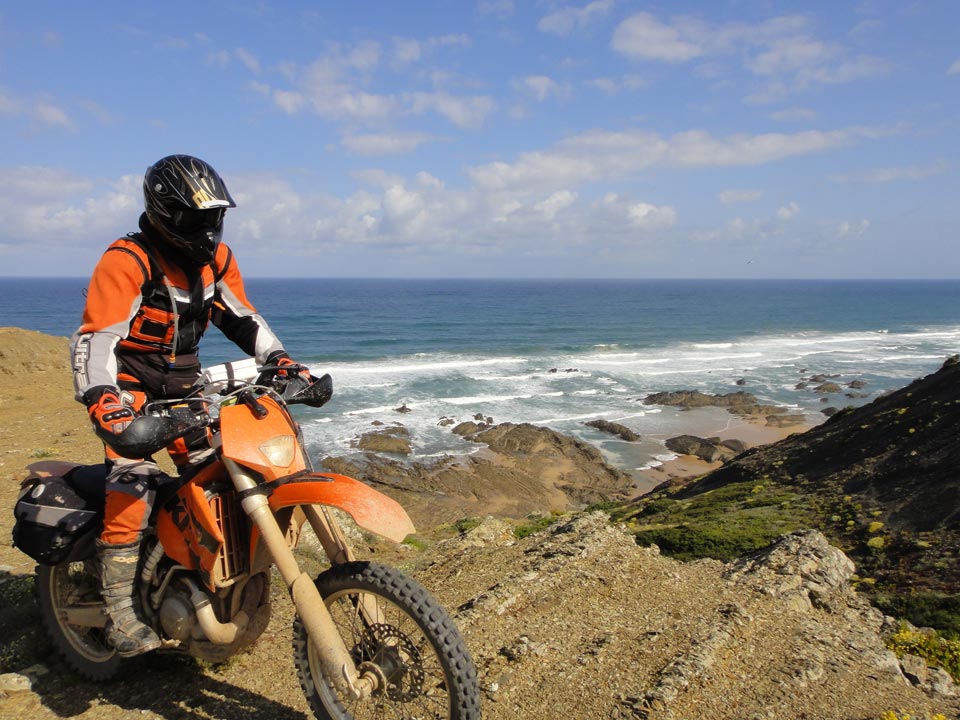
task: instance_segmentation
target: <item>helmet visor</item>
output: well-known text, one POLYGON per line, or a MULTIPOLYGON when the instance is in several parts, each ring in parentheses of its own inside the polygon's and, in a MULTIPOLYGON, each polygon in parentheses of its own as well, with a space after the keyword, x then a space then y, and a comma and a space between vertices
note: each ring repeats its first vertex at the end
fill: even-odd
POLYGON ((220 227, 225 213, 225 208, 218 208, 202 210, 183 208, 175 211, 173 215, 173 224, 175 228, 181 231, 190 232, 203 229, 216 229, 220 227))

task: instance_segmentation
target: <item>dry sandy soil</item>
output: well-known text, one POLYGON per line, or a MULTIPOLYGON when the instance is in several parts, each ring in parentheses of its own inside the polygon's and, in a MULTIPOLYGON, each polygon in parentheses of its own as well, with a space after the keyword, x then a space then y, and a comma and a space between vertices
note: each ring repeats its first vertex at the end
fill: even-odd
MULTIPOLYGON (((509 524, 492 518, 462 537, 431 536, 428 549, 418 552, 359 543, 358 554, 401 565, 427 585, 456 617, 480 671, 484 717, 492 719, 617 718, 875 720, 885 711, 909 712, 913 718, 960 717, 958 699, 931 695, 909 684, 877 635, 883 618, 863 605, 844 582, 826 588, 821 570, 828 565, 843 566, 831 549, 813 544, 810 557, 786 567, 733 568, 711 561, 682 564, 635 545, 630 535, 610 525, 602 514, 571 516, 542 532, 517 541, 509 524)), ((133 661, 125 677, 101 686, 78 680, 54 657, 31 657, 46 650, 44 642, 18 652, 22 665, 0 671, 27 671, 33 690, 0 694, 0 719, 35 718, 131 719, 234 718, 301 720, 310 716, 295 677, 290 649, 292 609, 282 590, 275 590, 275 617, 254 649, 219 667, 202 667, 188 658, 151 656, 133 661)), ((13 501, 26 465, 42 456, 98 462, 101 452, 82 407, 72 400, 65 340, 0 327, 0 537, 10 538, 13 501)), ((6 588, 24 588, 33 572, 33 562, 3 541, 0 545, 0 603, 6 588)), ((0 637, 0 652, 38 634, 34 626, 0 637)))

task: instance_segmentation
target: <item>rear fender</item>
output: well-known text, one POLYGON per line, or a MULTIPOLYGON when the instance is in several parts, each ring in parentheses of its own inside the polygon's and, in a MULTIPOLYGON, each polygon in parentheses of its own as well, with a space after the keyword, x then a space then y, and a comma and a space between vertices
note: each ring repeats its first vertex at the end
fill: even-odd
POLYGON ((393 499, 354 479, 343 475, 307 472, 298 474, 273 487, 269 497, 269 505, 274 512, 284 508, 299 505, 325 505, 338 508, 348 513, 360 528, 395 542, 401 542, 416 529, 403 507, 393 499))

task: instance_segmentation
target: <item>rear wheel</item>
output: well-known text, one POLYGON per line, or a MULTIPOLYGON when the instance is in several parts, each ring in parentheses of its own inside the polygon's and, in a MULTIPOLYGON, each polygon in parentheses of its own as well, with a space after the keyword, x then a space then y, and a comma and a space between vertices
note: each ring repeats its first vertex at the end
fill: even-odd
POLYGON ((103 611, 103 600, 99 590, 98 573, 93 557, 86 560, 37 567, 37 583, 38 603, 43 624, 54 643, 70 667, 83 677, 97 682, 113 678, 121 668, 123 660, 107 642, 104 626, 95 620, 103 611), (75 618, 80 624, 69 619, 75 618))
POLYGON ((362 720, 366 718, 410 718, 444 720, 478 720, 480 716, 476 670, 461 636, 449 616, 420 584, 394 569, 373 563, 353 562, 335 566, 316 577, 316 585, 357 667, 378 677, 378 686, 371 697, 357 700, 341 695, 329 678, 325 676, 318 656, 299 617, 294 622, 294 654, 301 687, 316 716, 322 720, 362 720))

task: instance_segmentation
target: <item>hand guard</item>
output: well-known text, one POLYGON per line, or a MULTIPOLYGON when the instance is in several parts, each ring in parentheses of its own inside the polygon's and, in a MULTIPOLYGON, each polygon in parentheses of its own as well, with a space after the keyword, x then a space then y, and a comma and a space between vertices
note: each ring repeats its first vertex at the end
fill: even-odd
POLYGON ((120 435, 131 423, 135 416, 134 412, 128 407, 122 404, 117 389, 107 388, 102 391, 98 398, 88 403, 88 414, 97 434, 101 436, 120 435))

